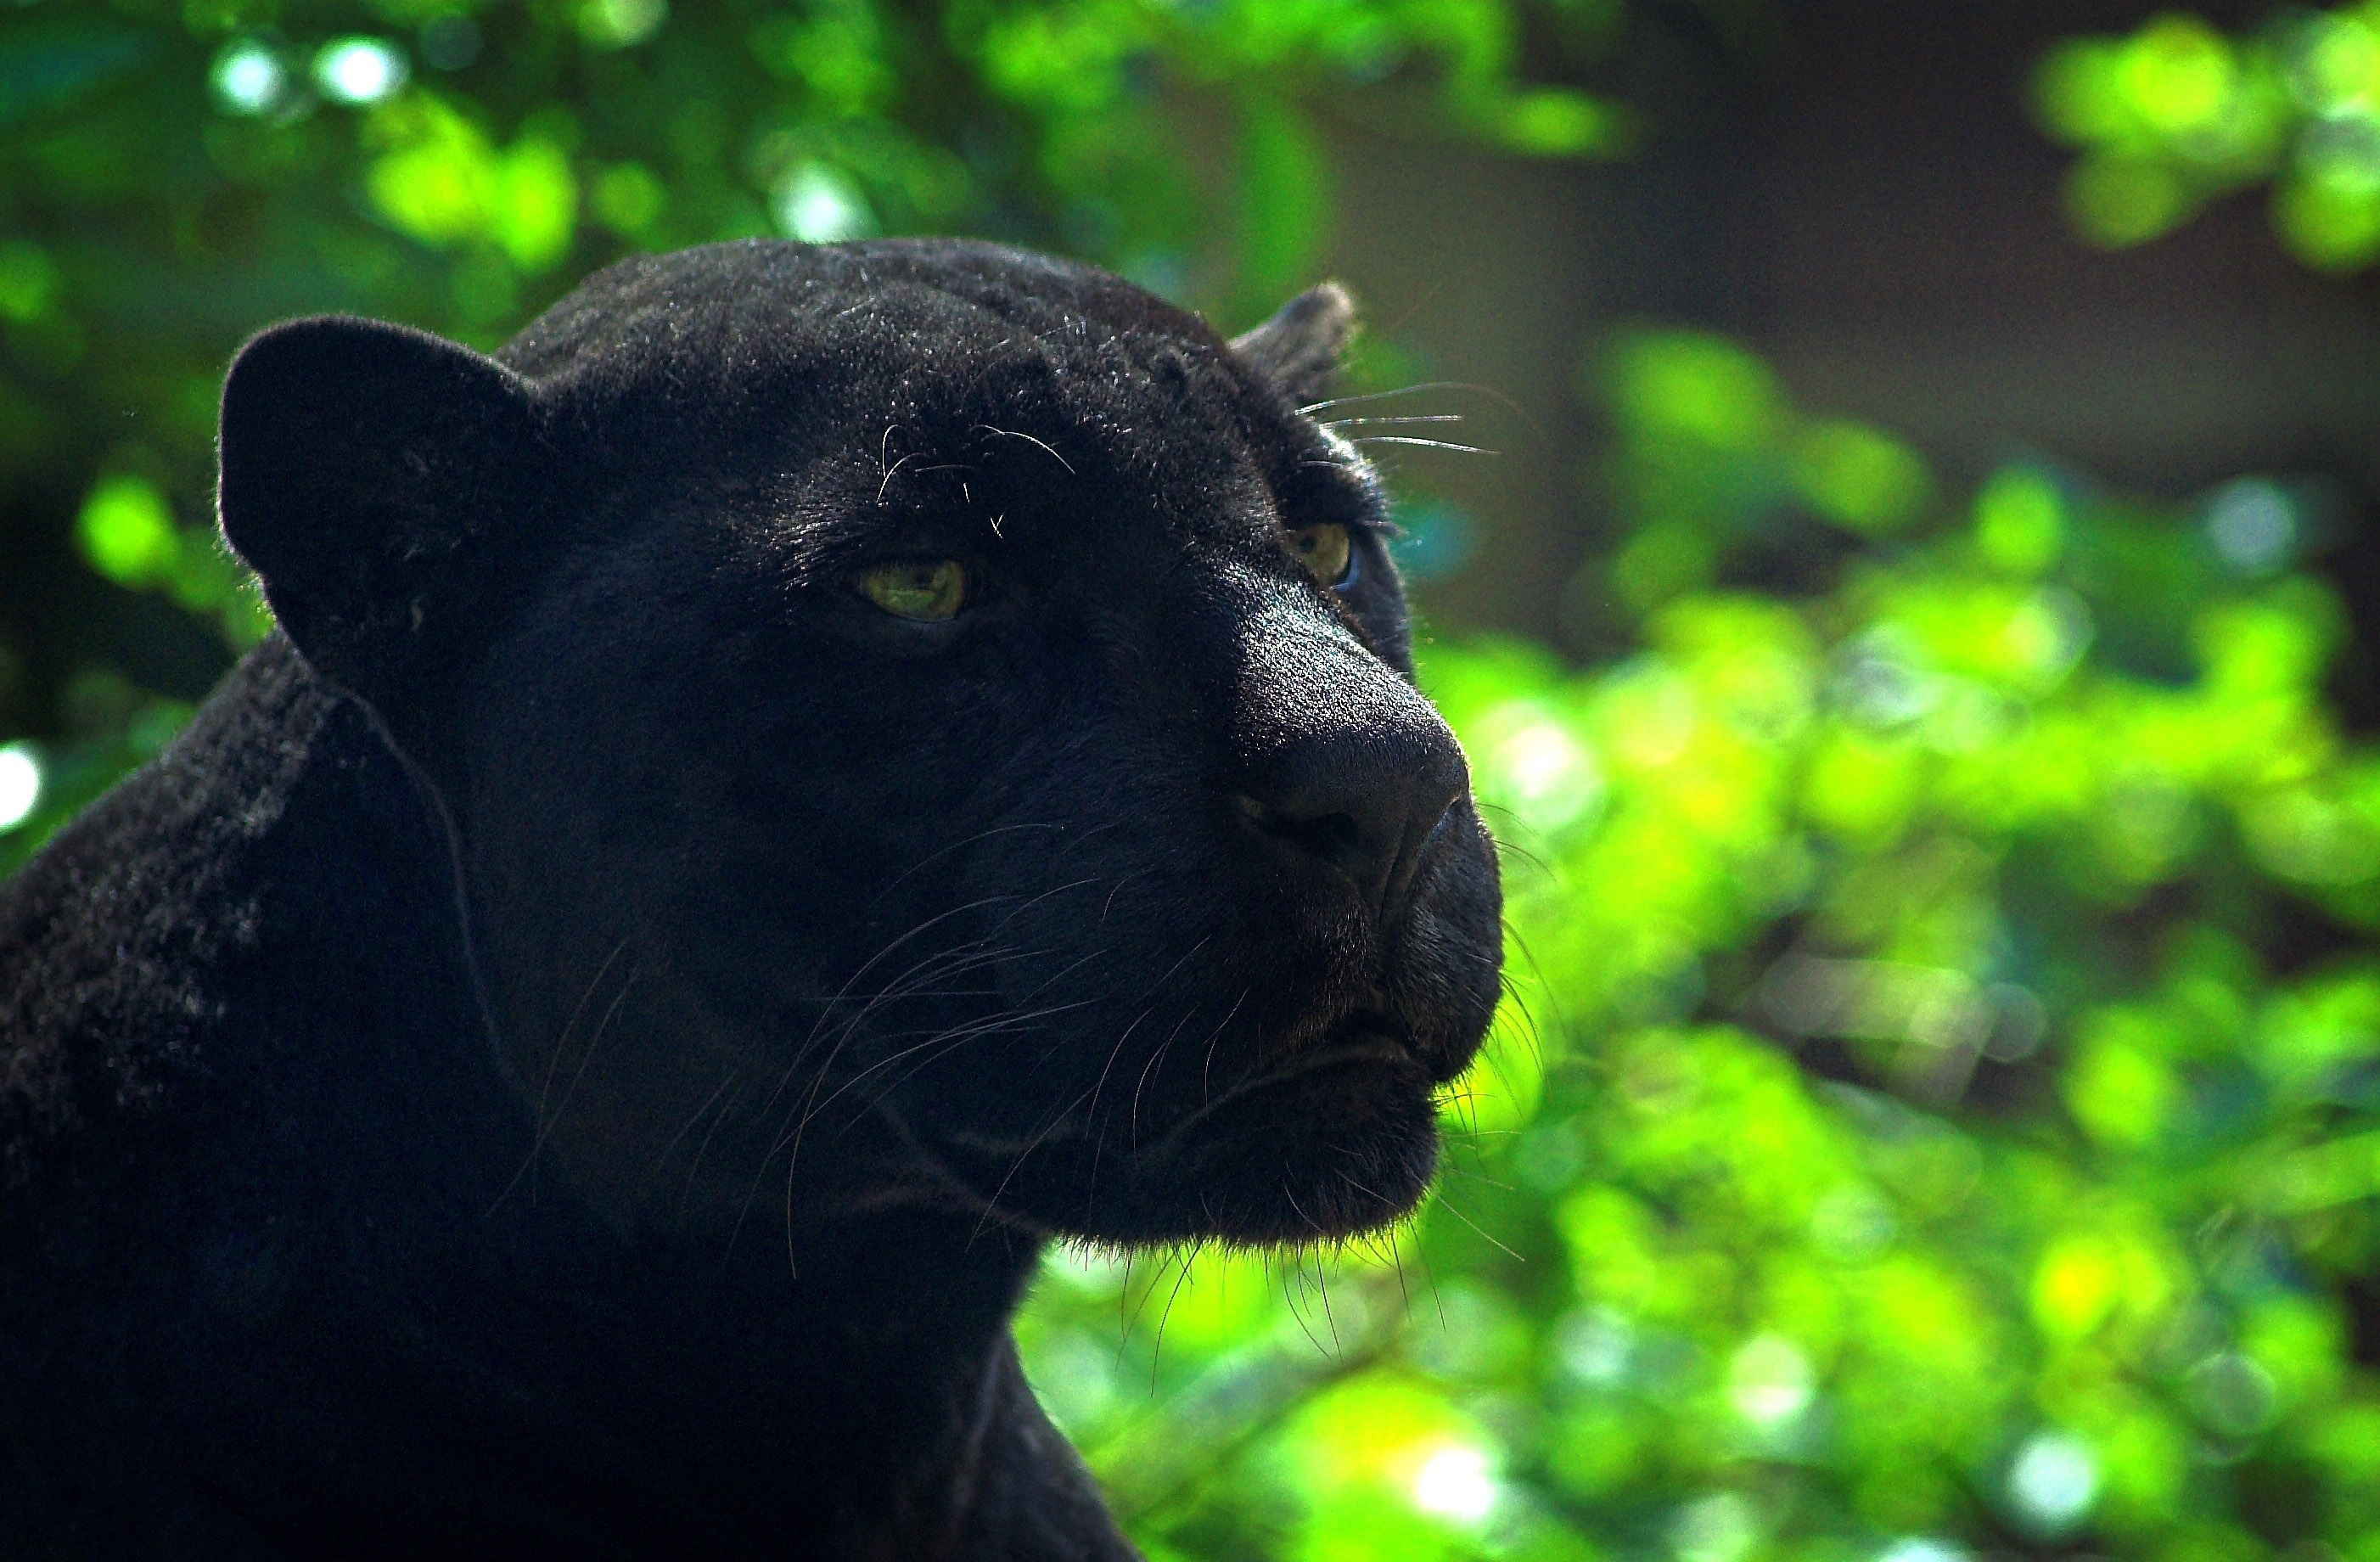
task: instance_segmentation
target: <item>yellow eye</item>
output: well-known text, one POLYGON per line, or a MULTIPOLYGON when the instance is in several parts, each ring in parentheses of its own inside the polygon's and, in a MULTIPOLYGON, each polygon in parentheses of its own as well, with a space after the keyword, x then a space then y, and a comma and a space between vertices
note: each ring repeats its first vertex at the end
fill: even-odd
POLYGON ((967 584, 965 567, 953 559, 905 561, 878 567, 857 576, 857 588, 871 603, 894 616, 919 622, 940 622, 953 618, 966 603, 967 584))
POLYGON ((1353 565, 1353 548, 1348 528, 1342 524, 1330 523, 1293 528, 1288 534, 1293 551, 1320 583, 1328 587, 1337 588, 1347 582, 1353 565))

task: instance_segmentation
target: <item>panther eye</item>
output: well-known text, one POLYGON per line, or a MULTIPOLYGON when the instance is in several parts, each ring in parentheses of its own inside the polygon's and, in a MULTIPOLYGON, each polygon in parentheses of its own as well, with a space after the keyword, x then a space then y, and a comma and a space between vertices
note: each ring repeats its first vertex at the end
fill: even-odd
POLYGON ((965 604, 968 582, 965 567, 953 559, 905 561, 880 566, 859 574, 856 582, 860 592, 881 610, 897 617, 918 622, 942 622, 954 617, 965 604))
POLYGON ((1289 531, 1290 545, 1300 560, 1322 585, 1335 589, 1347 585, 1353 573, 1354 555, 1349 530, 1344 524, 1328 523, 1293 528, 1289 531))

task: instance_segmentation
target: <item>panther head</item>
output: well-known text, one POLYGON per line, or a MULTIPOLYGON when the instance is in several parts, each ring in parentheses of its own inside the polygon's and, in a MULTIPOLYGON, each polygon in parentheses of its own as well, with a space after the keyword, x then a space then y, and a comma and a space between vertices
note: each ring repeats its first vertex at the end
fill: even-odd
POLYGON ((821 246, 751 241, 625 262, 590 279, 492 358, 400 327, 338 317, 296 322, 258 337, 234 365, 223 408, 221 519, 309 663, 364 701, 448 818, 490 1026, 536 1138, 531 1180, 565 1186, 627 1229, 735 1229, 752 1214, 930 1204, 1099 1240, 1296 1240, 1372 1228, 1415 1204, 1436 1161, 1435 1094, 1470 1062, 1499 994, 1498 876, 1455 738, 1415 688, 1379 483, 1353 447, 1306 415, 1352 324, 1344 295, 1320 287, 1238 341, 1098 270, 985 245, 929 240, 821 246))

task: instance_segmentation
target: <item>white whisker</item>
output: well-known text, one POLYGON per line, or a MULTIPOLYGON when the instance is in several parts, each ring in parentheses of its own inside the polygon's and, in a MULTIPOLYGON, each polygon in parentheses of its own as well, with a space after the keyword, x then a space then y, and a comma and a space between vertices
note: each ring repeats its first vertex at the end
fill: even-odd
POLYGON ((1366 435, 1349 440, 1350 445, 1363 445, 1381 443, 1444 449, 1456 452, 1491 456, 1500 455, 1500 451, 1456 443, 1413 436, 1385 435, 1366 435))

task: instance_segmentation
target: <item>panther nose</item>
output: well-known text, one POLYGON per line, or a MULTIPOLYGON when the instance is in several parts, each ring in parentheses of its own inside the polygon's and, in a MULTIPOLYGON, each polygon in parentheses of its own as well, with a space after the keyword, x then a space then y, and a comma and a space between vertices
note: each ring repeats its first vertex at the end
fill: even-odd
POLYGON ((1324 865, 1349 879, 1383 923, 1401 913, 1427 846, 1467 787, 1467 770, 1460 747, 1437 714, 1407 690, 1412 706, 1396 714, 1404 719, 1310 732, 1268 754, 1260 766, 1244 774, 1234 802, 1249 825, 1305 860, 1324 865))

